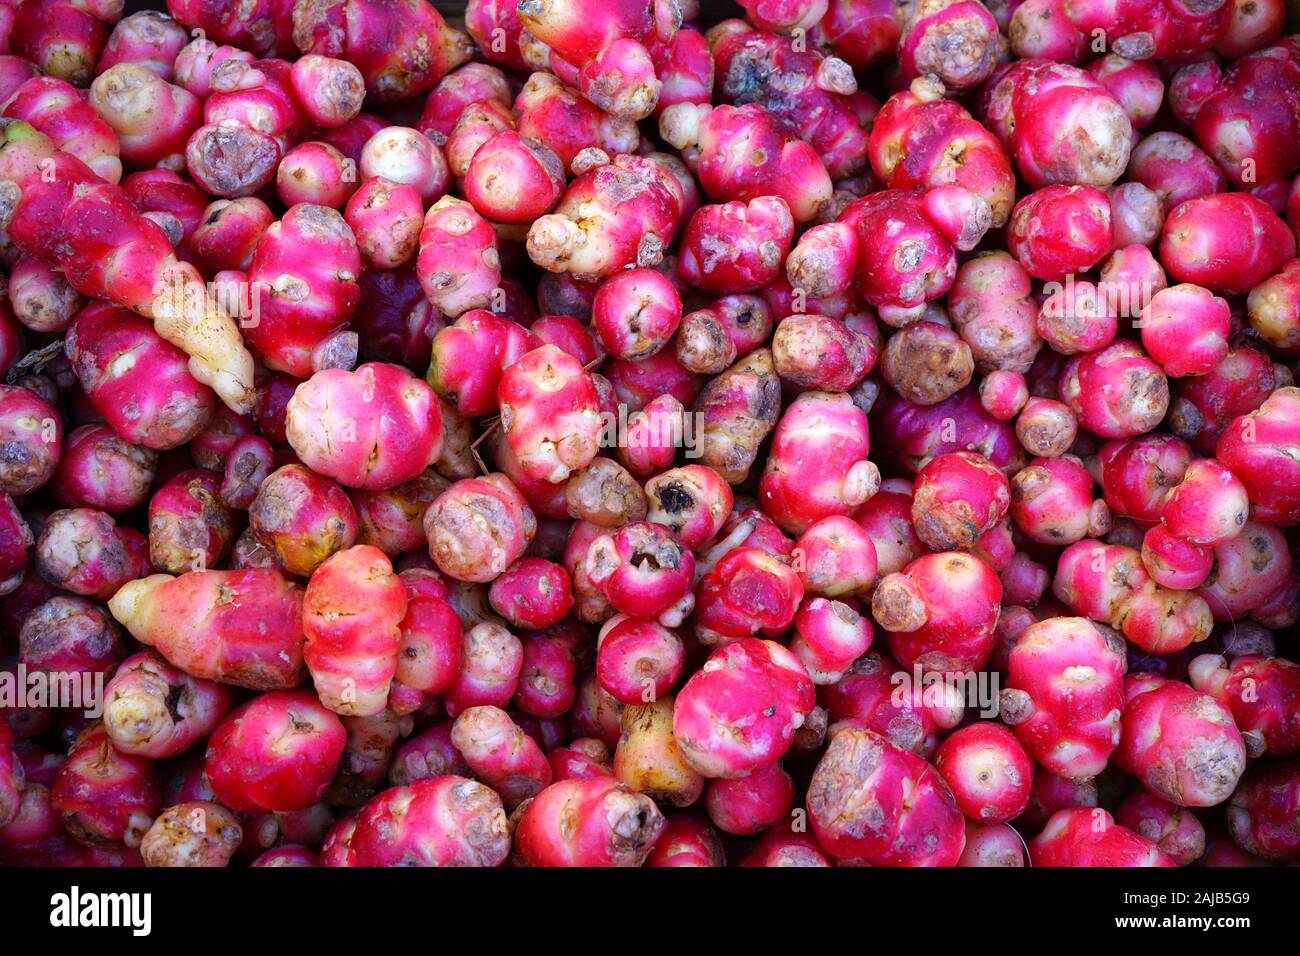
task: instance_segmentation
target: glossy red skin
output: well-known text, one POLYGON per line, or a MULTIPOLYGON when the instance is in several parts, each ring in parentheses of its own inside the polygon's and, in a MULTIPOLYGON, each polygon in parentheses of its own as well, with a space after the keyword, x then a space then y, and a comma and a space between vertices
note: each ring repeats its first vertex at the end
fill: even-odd
POLYGON ((877 556, 877 578, 903 569, 909 562, 929 550, 917 535, 911 520, 911 484, 900 479, 892 479, 883 483, 880 491, 860 507, 854 518, 871 539, 877 556))
POLYGON ((1226 816, 1228 827, 1237 846, 1255 855, 1274 862, 1288 862, 1300 857, 1300 830, 1296 826, 1296 815, 1300 807, 1300 760, 1292 759, 1277 762, 1265 761, 1255 764, 1245 777, 1230 802, 1226 816))
POLYGON ((586 577, 601 590, 611 605, 622 612, 647 619, 676 614, 675 609, 690 592, 694 582, 695 556, 680 543, 667 527, 649 522, 635 522, 600 536, 594 542, 585 564, 586 577), (635 556, 643 554, 654 555, 651 566, 644 570, 632 563, 635 556))
POLYGON ((859 613, 853 602, 831 601, 821 597, 813 597, 803 602, 794 620, 795 635, 790 644, 790 648, 805 666, 816 685, 824 685, 840 679, 850 666, 870 648, 874 630, 868 616, 859 613))
POLYGON ((742 836, 756 835, 783 822, 791 811, 795 798, 795 783, 778 762, 739 780, 722 779, 710 781, 705 794, 705 802, 710 819, 724 833, 742 836))
POLYGON ((1248 414, 1258 408, 1282 382, 1270 358, 1253 347, 1232 348, 1213 371, 1206 375, 1181 379, 1174 383, 1174 409, 1187 408, 1191 413, 1180 416, 1187 419, 1186 424, 1179 423, 1179 434, 1193 443, 1202 454, 1211 455, 1226 426, 1236 417, 1248 414))
POLYGON ((823 39, 834 47, 836 53, 856 68, 861 69, 892 53, 897 46, 905 16, 893 3, 876 0, 830 0, 826 14, 813 31, 814 35, 823 39))
POLYGON ((1019 816, 1028 805, 1035 765, 1011 730, 996 722, 981 721, 953 732, 941 745, 935 755, 934 765, 952 789, 958 805, 967 818, 981 822, 1005 822, 1019 816))
MULTIPOLYGON (((66 437, 60 462, 50 487, 56 501, 66 507, 89 507, 115 514, 131 510, 144 501, 152 484, 158 457, 152 450, 126 443, 111 427, 100 425, 82 425, 66 437)), ((0 580, 6 576, 0 571, 0 580)))
POLYGON ((588 779, 560 781, 543 790, 529 805, 518 822, 515 832, 515 852, 518 862, 527 866, 635 866, 641 864, 664 829, 664 818, 648 797, 634 793, 611 777, 596 777, 588 779))
POLYGON ((540 140, 560 158, 566 169, 571 169, 574 159, 583 149, 595 145, 610 155, 635 149, 640 135, 636 126, 629 121, 609 115, 583 97, 577 90, 551 75, 534 73, 514 100, 514 108, 519 114, 517 129, 520 135, 540 140))
POLYGON ((553 781, 594 777, 607 776, 611 774, 609 749, 601 742, 592 738, 578 738, 570 746, 553 749, 546 755, 552 771, 553 781))
POLYGON ((45 72, 81 86, 88 84, 108 38, 108 28, 84 7, 62 0, 39 0, 28 5, 20 4, 14 16, 6 50, 33 62, 45 72))
MULTIPOLYGON (((120 145, 122 159, 126 164, 153 172, 151 167, 166 166, 166 173, 185 164, 187 142, 203 121, 203 104, 201 99, 187 89, 170 83, 143 65, 121 63, 102 73, 91 86, 89 102, 116 132, 120 145)), ((200 194, 198 198, 201 204, 205 198, 200 194)))
POLYGON ((409 688, 432 694, 441 694, 453 685, 460 670, 463 635, 463 627, 450 604, 446 600, 446 590, 434 572, 407 570, 398 575, 406 592, 407 610, 399 625, 400 635, 395 681, 409 688))
POLYGON ((690 407, 706 382, 705 378, 684 368, 671 350, 662 350, 648 358, 636 361, 614 359, 605 365, 605 373, 613 386, 617 400, 628 407, 629 414, 642 409, 659 395, 670 394, 684 406, 690 407))
POLYGON ((120 180, 122 168, 116 134, 111 126, 87 103, 73 86, 64 80, 49 76, 32 76, 10 91, 2 112, 5 117, 26 121, 48 136, 55 145, 75 155, 106 181, 115 183, 120 180))
POLYGON ((819 843, 838 859, 864 861, 873 866, 952 866, 958 861, 965 842, 963 821, 953 795, 937 771, 918 756, 893 745, 887 739, 864 729, 846 728, 833 735, 810 784, 807 802, 813 830, 819 843))
POLYGON ((1128 438, 1150 431, 1164 416, 1169 403, 1168 382, 1161 368, 1137 346, 1127 341, 1119 341, 1101 351, 1071 358, 1061 376, 1061 398, 1071 409, 1082 426, 1097 435, 1106 438, 1128 438))
POLYGON ((122 187, 141 211, 163 214, 173 217, 181 226, 179 248, 186 252, 195 230, 205 219, 210 198, 194 184, 166 167, 135 172, 123 178, 122 187))
POLYGON ((136 845, 154 816, 162 809, 161 794, 154 763, 146 758, 122 753, 114 749, 103 726, 96 726, 79 736, 70 750, 68 759, 60 769, 50 788, 51 807, 62 819, 65 830, 80 843, 91 848, 136 845))
POLYGON ((777 762, 790 747, 794 733, 815 704, 814 688, 802 664, 780 645, 755 638, 746 638, 715 650, 706 665, 688 680, 677 696, 673 719, 673 733, 688 763, 707 777, 739 778, 777 762))
POLYGON ((1070 809, 1061 811, 1052 817, 1043 833, 1030 843, 1031 858, 1035 866, 1050 867, 1065 866, 1175 866, 1174 861, 1159 849, 1151 840, 1115 823, 1110 814, 1100 809, 1070 809))
POLYGON ((912 505, 913 523, 923 541, 935 550, 969 547, 976 539, 1001 521, 1012 501, 1006 476, 982 456, 964 452, 957 452, 936 456, 921 469, 914 482, 912 505))
MULTIPOLYGON (((1166 681, 1144 691, 1140 686, 1134 687, 1137 693, 1128 695, 1123 715, 1123 733, 1115 758, 1118 766, 1137 777, 1151 792, 1179 806, 1214 806, 1228 799, 1246 767, 1246 747, 1228 708, 1209 695, 1201 693, 1178 681, 1166 681)), ((1141 675, 1130 675, 1129 680, 1136 681, 1141 675)))
POLYGON ((1213 459, 1201 459, 1189 465, 1182 482, 1169 493, 1162 506, 1161 520, 1170 533, 1183 540, 1202 546, 1213 547, 1231 540, 1239 534, 1249 515, 1249 504, 1245 488, 1228 469, 1213 459))
POLYGON ((449 316, 458 316, 468 311, 491 306, 501 281, 501 272, 497 238, 490 224, 467 202, 445 195, 429 208, 419 233, 419 252, 416 262, 416 271, 423 289, 435 308, 449 316))
POLYGON ((394 572, 387 556, 372 546, 361 545, 333 554, 314 571, 306 589, 303 603, 304 657, 322 702, 337 714, 364 717, 382 712, 396 668, 401 639, 400 623, 407 613, 406 588, 394 572))
POLYGON ((1035 542, 1048 545, 1069 545, 1086 537, 1093 528, 1093 479, 1080 462, 1070 458, 1036 458, 1012 479, 1010 514, 1018 529, 1035 542))
POLYGON ((1193 667, 1190 673, 1191 683, 1196 689, 1210 693, 1231 710, 1235 723, 1250 743, 1261 744, 1268 756, 1285 756, 1300 751, 1300 666, 1284 658, 1249 655, 1236 658, 1228 665, 1220 658, 1206 658, 1217 667, 1193 667))
POLYGON ((697 174, 706 194, 715 201, 749 201, 763 195, 776 195, 786 201, 796 222, 807 222, 830 197, 830 179, 820 157, 811 145, 793 137, 778 117, 753 102, 739 107, 719 106, 700 122, 699 137, 700 159, 697 174), (753 149, 762 150, 769 160, 760 166, 738 162, 733 149, 741 141, 748 141, 753 149))
POLYGON ((646 359, 663 349, 676 331, 682 316, 681 299, 671 281, 654 269, 629 269, 615 274, 602 283, 592 303, 592 325, 605 351, 615 358, 631 361, 646 359))
POLYGON ((225 3, 206 3, 201 0, 170 0, 168 10, 177 21, 186 26, 202 29, 205 35, 219 43, 236 45, 247 48, 261 57, 271 53, 288 54, 293 50, 291 5, 284 0, 261 0, 251 9, 237 11, 225 3))
POLYGON ((451 174, 457 181, 462 180, 468 175, 474 156, 480 147, 500 132, 514 128, 516 122, 508 105, 494 99, 473 102, 463 112, 449 136, 446 146, 446 160, 451 174))
POLYGON ((648 40, 656 36, 667 40, 674 28, 670 20, 659 21, 652 9, 632 0, 612 0, 603 9, 604 17, 594 21, 580 2, 568 1, 540 9, 529 5, 518 13, 525 28, 572 65, 581 66, 596 56, 612 42, 623 37, 648 40))
POLYGON ((314 124, 293 93, 290 62, 280 59, 265 59, 212 73, 213 90, 204 102, 203 125, 194 131, 185 149, 187 167, 193 179, 210 192, 228 197, 252 195, 273 180, 276 165, 287 150, 303 139, 314 124), (243 151, 240 165, 231 161, 232 148, 243 151))
POLYGON ((1227 302, 1196 286, 1181 285, 1157 291, 1141 314, 1141 334, 1144 347, 1164 368, 1167 375, 1178 377, 1209 374, 1226 356, 1229 348, 1230 314, 1227 302))
POLYGON ((208 421, 216 401, 210 389, 196 381, 188 371, 186 356, 180 349, 160 339, 147 320, 106 304, 92 304, 78 314, 68 332, 65 349, 87 395, 117 433, 133 443, 156 449, 169 449, 191 440, 208 421), (130 365, 118 361, 120 355, 133 352, 143 353, 144 360, 130 365), (138 409, 137 415, 128 415, 126 409, 138 409))
POLYGON ((342 210, 357 188, 356 172, 349 168, 347 159, 338 150, 326 143, 310 141, 294 147, 285 154, 277 168, 276 185, 281 200, 287 207, 306 202, 342 210))
POLYGON ((1162 433, 1155 433, 1126 440, 1112 441, 1103 446, 1099 454, 1102 470, 1102 486, 1106 502, 1114 514, 1135 520, 1146 527, 1158 522, 1162 503, 1166 494, 1180 483, 1193 455, 1185 441, 1162 433))
MULTIPOLYGON (((1010 653, 1007 687, 1026 696, 1028 703, 1015 723, 1016 735, 1031 754, 1049 772, 1074 779, 1091 778, 1103 769, 1118 744, 1124 658, 1093 625, 1079 618, 1048 619, 1028 626, 1010 653), (1062 680, 1073 680, 1072 694, 1057 688, 1062 680), (1071 746, 1059 749, 1064 742, 1071 746)), ((1011 722, 1004 702, 1003 717, 1011 722)))
POLYGON ((876 434, 876 445, 882 467, 895 469, 894 473, 910 477, 916 474, 924 460, 943 453, 962 450, 980 452, 1002 470, 1012 473, 1025 462, 1025 456, 1011 426, 994 418, 985 411, 980 403, 977 388, 965 389, 934 405, 920 405, 886 393, 873 411, 872 421, 876 434), (945 421, 956 423, 954 428, 945 426, 945 421))
POLYGON ((1167 588, 1188 590, 1200 586, 1212 570, 1214 557, 1212 550, 1174 536, 1164 524, 1147 529, 1142 541, 1142 560, 1147 572, 1155 582, 1167 588))
POLYGON ((671 693, 679 682, 685 661, 685 650, 681 639, 672 631, 654 622, 623 616, 611 621, 602 631, 597 647, 596 676, 602 689, 617 700, 627 705, 642 705, 648 694, 654 700, 671 693))
MULTIPOLYGON (((438 145, 444 144, 465 108, 476 101, 494 99, 508 106, 511 100, 510 88, 504 72, 492 66, 473 62, 459 67, 442 78, 427 97, 419 120, 415 125, 420 131, 430 135, 438 145)), ((484 7, 484 3, 475 3, 475 7, 484 7)))
POLYGON ((1131 126, 1122 107, 1099 82, 1077 67, 1040 59, 1020 60, 1001 67, 986 84, 980 107, 986 124, 1005 143, 1027 185, 1036 189, 1055 183, 1085 184, 1104 189, 1118 179, 1128 161, 1131 126))
POLYGON ((605 355, 605 351, 598 341, 590 326, 570 315, 547 314, 541 316, 530 325, 529 331, 544 344, 554 345, 573 357, 585 366, 589 366, 605 355))
POLYGON ((350 487, 377 490, 391 488, 415 478, 438 459, 443 445, 443 425, 439 402, 429 386, 400 367, 383 363, 366 363, 353 372, 337 369, 322 370, 298 388, 287 406, 286 435, 303 462, 318 473, 333 478, 350 487))
POLYGON ((726 862, 725 850, 717 833, 704 819, 692 813, 679 813, 669 816, 663 832, 645 862, 646 867, 723 867, 726 862))
POLYGON ((749 292, 760 288, 776 278, 792 242, 794 226, 788 207, 780 197, 759 197, 744 204, 737 202, 704 206, 692 216, 682 240, 682 250, 679 266, 683 278, 692 285, 717 294, 749 292))
POLYGON ((1083 185, 1071 186, 1058 184, 1046 186, 1021 200, 1012 212, 1008 234, 1009 249, 1033 277, 1058 282, 1068 274, 1086 272, 1106 255, 1114 245, 1110 203, 1105 194, 1095 187, 1083 185))
POLYGON ((1141 139, 1134 147, 1129 166, 1129 175, 1131 179, 1146 186, 1158 196, 1166 215, 1184 201, 1220 193, 1225 190, 1226 180, 1212 158, 1188 138, 1172 131, 1157 131, 1141 139))
POLYGON ((544 631, 525 633, 522 638, 523 653, 518 686, 513 701, 515 706, 527 714, 544 719, 558 719, 568 712, 576 699, 575 681, 577 665, 574 655, 565 642, 553 638, 544 631))
POLYGON ((289 583, 276 570, 193 571, 175 579, 134 586, 130 605, 121 606, 129 595, 119 592, 111 608, 136 639, 155 647, 169 662, 194 676, 261 690, 296 686, 302 676, 301 589, 289 583))
POLYGON ((1254 177, 1251 182, 1265 183, 1287 176, 1300 165, 1300 128, 1297 124, 1296 102, 1300 95, 1300 46, 1294 38, 1288 37, 1268 48, 1245 57, 1230 66, 1213 92, 1201 103, 1192 125, 1197 139, 1206 151, 1217 159, 1226 176, 1237 185, 1245 184, 1248 171, 1254 177), (1272 95, 1261 99, 1257 94, 1264 89, 1273 90, 1272 95))
POLYGON ((570 579, 562 567, 539 558, 524 558, 510 567, 491 583, 490 598, 493 608, 515 626, 533 630, 540 630, 561 621, 572 607, 573 599, 570 579))
POLYGON ((526 139, 513 129, 505 129, 486 140, 474 153, 463 183, 464 195, 482 215, 495 222, 527 223, 549 211, 559 199, 565 187, 564 165, 556 154, 536 140, 526 139))
POLYGON ((456 775, 443 775, 383 791, 362 808, 351 825, 339 824, 322 847, 321 864, 333 866, 497 866, 504 862, 511 848, 505 814, 498 796, 485 786, 456 775))
POLYGON ((696 619, 697 637, 707 646, 716 647, 760 634, 776 636, 790 627, 803 597, 803 584, 789 565, 756 548, 745 546, 731 550, 698 583, 696 599, 696 619))
POLYGON ((955 252, 949 238, 927 211, 920 191, 886 190, 855 201, 841 215, 840 221, 850 224, 858 236, 856 289, 870 304, 909 316, 919 315, 924 302, 935 299, 947 292, 952 285, 956 274, 955 252), (910 265, 910 269, 899 268, 900 257, 910 265), (902 257, 905 242, 909 254, 902 257), (881 243, 880 236, 886 236, 889 241, 881 243), (918 244, 921 252, 914 256, 918 244))
POLYGON ((963 867, 1022 867, 1026 865, 1026 851, 1023 839, 1015 829, 1006 824, 981 825, 968 823, 966 827, 966 845, 956 866, 963 867))
POLYGON ((807 594, 836 598, 848 595, 866 596, 876 581, 879 569, 878 554, 873 537, 862 523, 843 516, 833 516, 821 520, 809 528, 797 541, 794 566, 807 594))
POLYGON ((676 103, 708 103, 711 98, 715 76, 715 69, 708 43, 703 33, 698 29, 683 25, 662 50, 652 51, 652 56, 655 60, 656 75, 662 85, 655 109, 659 112, 676 103))
POLYGON ((661 262, 681 218, 685 196, 679 180, 652 159, 619 153, 608 162, 585 170, 568 185, 553 213, 536 219, 528 230, 526 246, 531 261, 550 272, 571 272, 586 276, 606 277, 628 266, 651 267, 661 262))
POLYGON ((1210 5, 1204 8, 1195 8, 1169 0, 1154 2, 1127 0, 1109 4, 1086 0, 1069 0, 1065 8, 1074 26, 1086 35, 1100 29, 1110 40, 1110 45, 1120 54, 1136 59, 1173 56, 1204 51, 1215 45, 1227 32, 1232 16, 1232 4, 1210 5))
POLYGON ((1247 523, 1241 534, 1214 549, 1215 567, 1197 593, 1206 600, 1216 620, 1231 620, 1250 615, 1277 597, 1280 591, 1290 587, 1294 563, 1281 530, 1273 526, 1252 521, 1247 523))
POLYGON ((526 65, 519 51, 519 36, 523 28, 516 9, 516 5, 508 0, 472 0, 466 5, 465 16, 466 30, 475 41, 483 55, 492 62, 521 71, 526 65))
POLYGON ((306 379, 313 371, 312 350, 348 323, 360 297, 356 279, 361 269, 360 256, 353 235, 340 214, 326 207, 301 204, 290 209, 278 223, 273 223, 259 238, 247 275, 254 291, 257 324, 244 323, 243 334, 272 368, 306 379), (305 285, 306 297, 294 300, 270 294, 288 275, 305 285))
POLYGON ((461 667, 454 683, 444 694, 443 704, 448 716, 455 717, 468 707, 488 705, 505 707, 516 692, 523 665, 523 646, 521 641, 499 624, 485 622, 467 629, 462 640, 461 667))
POLYGON ((271 691, 230 713, 208 742, 206 774, 219 801, 240 812, 287 812, 303 809, 321 799, 336 771, 346 742, 346 732, 341 721, 309 691, 271 691))
POLYGON ((1224 294, 1242 295, 1279 270, 1286 261, 1295 257, 1295 237, 1273 210, 1261 200, 1247 193, 1220 193, 1186 201, 1172 210, 1166 220, 1159 250, 1160 259, 1173 278, 1205 287, 1224 294))
POLYGON ((1140 130, 1151 124, 1160 108, 1164 95, 1164 83, 1158 68, 1150 62, 1126 59, 1117 53, 1111 53, 1094 61, 1087 67, 1087 71, 1104 86, 1121 103, 1135 130, 1140 130))
POLYGON ((267 204, 254 196, 230 200, 219 199, 207 206, 201 220, 190 235, 189 250, 197 265, 209 276, 224 270, 247 270, 251 263, 258 239, 276 219, 267 204))
POLYGON ((922 186, 959 185, 983 197, 991 208, 993 225, 1001 226, 1010 214, 1015 188, 1009 158, 1001 143, 957 102, 904 90, 888 99, 873 123, 868 150, 873 169, 888 188, 906 189, 922 186), (947 160, 952 143, 957 140, 963 144, 960 163, 947 160))
POLYGON ((504 369, 541 344, 537 338, 517 324, 485 310, 471 310, 434 337, 428 381, 438 394, 453 405, 465 417, 474 418, 494 413, 498 407, 498 386, 504 369))
POLYGON ((877 586, 872 605, 873 614, 884 629, 893 655, 906 667, 918 666, 926 670, 958 673, 981 669, 992 650, 994 629, 1002 588, 996 573, 981 560, 958 552, 945 552, 916 558, 895 578, 883 579, 877 586))
POLYGON ((434 7, 405 0, 347 0, 294 13, 294 41, 302 53, 314 53, 347 60, 357 66, 365 79, 367 91, 382 101, 407 98, 431 89, 447 73, 470 58, 472 48, 468 37, 447 25, 434 7))
POLYGON ((1294 456, 1300 444, 1300 388, 1278 388, 1254 411, 1231 422, 1218 440, 1215 454, 1219 461, 1229 469, 1245 487, 1253 507, 1255 520, 1290 525, 1300 522, 1300 464, 1294 456))
POLYGON ((901 670, 893 661, 875 652, 870 652, 854 663, 837 683, 822 686, 818 692, 819 702, 829 710, 833 727, 840 725, 860 727, 880 734, 899 747, 927 757, 933 754, 938 745, 942 729, 950 728, 960 721, 963 708, 953 708, 948 700, 927 698, 923 688, 912 688, 910 674, 901 670), (899 687, 910 688, 906 693, 898 693, 899 687))
POLYGON ((317 852, 309 848, 296 845, 286 845, 266 850, 248 865, 255 868, 272 867, 313 867, 318 865, 319 858, 317 852))
POLYGON ((551 345, 542 345, 523 356, 503 371, 497 393, 504 435, 524 474, 533 479, 557 482, 567 479, 570 473, 586 467, 597 454, 602 426, 598 396, 592 376, 570 355, 551 345))
POLYGON ((482 706, 465 709, 457 718, 451 732, 451 739, 477 777, 498 792, 508 808, 512 809, 535 795, 552 781, 550 765, 537 743, 515 724, 505 712, 496 707, 482 706))
POLYGON ((866 417, 845 393, 806 392, 787 408, 775 432, 766 470, 759 486, 759 499, 765 511, 787 532, 799 534, 821 519, 835 514, 846 515, 870 497, 875 471, 868 458, 870 443, 866 417))

